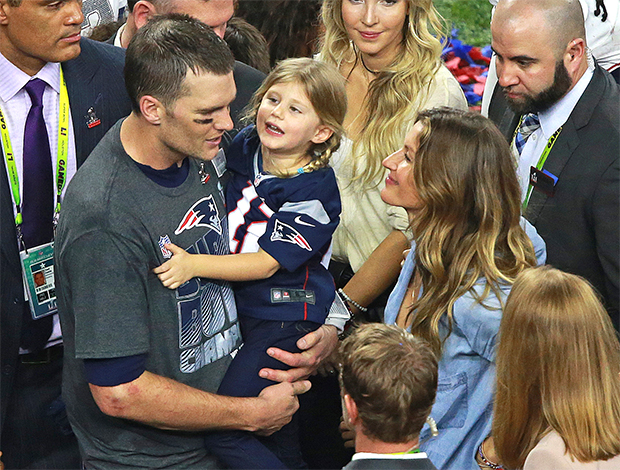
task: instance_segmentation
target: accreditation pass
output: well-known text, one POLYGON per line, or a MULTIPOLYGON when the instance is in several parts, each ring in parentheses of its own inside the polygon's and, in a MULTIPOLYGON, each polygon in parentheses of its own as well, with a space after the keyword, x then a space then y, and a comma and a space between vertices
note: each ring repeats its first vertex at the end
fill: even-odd
POLYGON ((46 244, 31 248, 27 251, 21 251, 20 255, 25 289, 28 295, 29 303, 32 316, 34 320, 56 313, 57 307, 54 273, 54 254, 53 241, 46 244))

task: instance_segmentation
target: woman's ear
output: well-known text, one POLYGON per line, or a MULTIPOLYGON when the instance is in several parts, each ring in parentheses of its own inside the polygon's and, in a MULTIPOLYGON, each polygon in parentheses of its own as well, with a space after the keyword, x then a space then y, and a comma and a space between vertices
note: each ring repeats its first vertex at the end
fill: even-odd
POLYGON ((326 142, 333 134, 333 130, 329 126, 323 125, 318 126, 314 136, 311 141, 315 144, 320 144, 326 142))

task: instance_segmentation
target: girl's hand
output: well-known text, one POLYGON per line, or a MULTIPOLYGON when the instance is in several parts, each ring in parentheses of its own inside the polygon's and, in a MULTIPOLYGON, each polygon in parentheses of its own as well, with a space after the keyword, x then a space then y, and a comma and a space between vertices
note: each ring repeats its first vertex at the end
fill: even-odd
POLYGON ((173 244, 166 244, 165 247, 173 253, 172 258, 153 270, 165 287, 175 289, 194 277, 191 255, 181 248, 173 244))

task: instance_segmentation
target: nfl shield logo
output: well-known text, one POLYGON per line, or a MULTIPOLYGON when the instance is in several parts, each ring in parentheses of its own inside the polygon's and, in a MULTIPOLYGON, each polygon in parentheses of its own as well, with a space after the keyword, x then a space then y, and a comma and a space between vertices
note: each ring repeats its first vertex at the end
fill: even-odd
POLYGON ((166 248, 165 247, 166 244, 171 244, 171 241, 168 235, 164 235, 166 236, 161 236, 158 242, 158 244, 161 250, 162 254, 165 259, 168 259, 172 257, 172 252, 171 252, 166 248))

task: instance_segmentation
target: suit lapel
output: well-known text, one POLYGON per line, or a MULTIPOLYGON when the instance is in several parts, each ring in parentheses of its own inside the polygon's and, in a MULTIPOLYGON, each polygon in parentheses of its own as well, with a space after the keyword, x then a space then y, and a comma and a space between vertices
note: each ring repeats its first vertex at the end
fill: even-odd
MULTIPOLYGON (((590 82, 566 122, 562 125, 562 130, 547 159, 543 168, 558 178, 557 184, 561 184, 562 172, 580 142, 577 131, 588 124, 592 116, 595 106, 600 100, 605 87, 605 78, 601 69, 597 66, 590 82)), ((533 188, 526 212, 526 217, 534 226, 542 209, 551 198, 533 188)))
POLYGON ((63 71, 67 85, 74 131, 78 167, 82 164, 87 156, 84 151, 85 148, 93 148, 90 140, 98 137, 92 132, 88 132, 87 119, 88 110, 92 107, 96 107, 96 102, 98 97, 91 86, 92 81, 99 68, 99 63, 95 60, 91 60, 91 56, 89 44, 83 38, 82 43, 82 53, 76 58, 63 64, 63 71))
POLYGON ((497 84, 493 92, 489 107, 488 116, 497 126, 509 143, 512 141, 513 134, 519 122, 520 116, 515 114, 508 106, 502 88, 497 84))
POLYGON ((10 191, 8 180, 6 174, 6 166, 4 156, 0 168, 0 197, 2 204, 0 211, 0 227, 1 233, 0 238, 2 242, 0 249, 14 270, 20 272, 21 268, 17 250, 15 249, 17 236, 15 228, 15 223, 13 210, 14 204, 10 191))
MULTIPOLYGON (((543 167, 543 169, 549 172, 559 178, 557 184, 560 184, 563 170, 580 141, 575 128, 573 120, 571 118, 562 126, 562 130, 550 153, 543 167)), ((539 190, 533 189, 526 212, 526 218, 534 225, 536 225, 537 219, 542 209, 547 202, 551 198, 539 190)))

